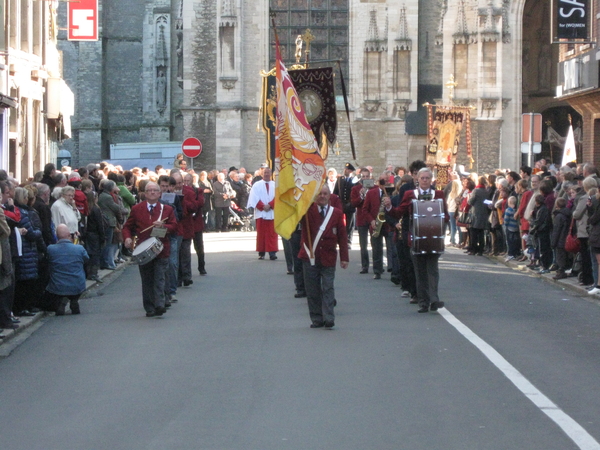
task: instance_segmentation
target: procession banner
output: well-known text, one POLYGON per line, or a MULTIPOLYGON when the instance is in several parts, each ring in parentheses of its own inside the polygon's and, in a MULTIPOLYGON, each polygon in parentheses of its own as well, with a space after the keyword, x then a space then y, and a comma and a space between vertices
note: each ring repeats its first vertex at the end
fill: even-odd
POLYGON ((565 165, 570 162, 577 162, 575 141, 573 128, 571 124, 569 127, 568 133, 563 151, 563 155, 561 167, 565 165))
POLYGON ((313 202, 325 179, 326 172, 324 159, 321 154, 316 140, 290 76, 281 58, 279 45, 277 41, 276 58, 277 103, 276 112, 276 163, 279 174, 276 180, 276 189, 274 215, 275 223, 275 231, 284 238, 289 239, 295 230, 298 223, 313 202))

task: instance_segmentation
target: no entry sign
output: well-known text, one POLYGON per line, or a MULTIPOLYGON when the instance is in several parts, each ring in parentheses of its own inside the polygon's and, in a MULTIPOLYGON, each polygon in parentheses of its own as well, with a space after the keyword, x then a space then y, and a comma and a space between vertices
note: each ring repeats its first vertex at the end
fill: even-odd
POLYGON ((182 151, 184 155, 190 158, 196 158, 201 154, 202 150, 202 145, 199 139, 191 137, 184 140, 182 146, 182 151))

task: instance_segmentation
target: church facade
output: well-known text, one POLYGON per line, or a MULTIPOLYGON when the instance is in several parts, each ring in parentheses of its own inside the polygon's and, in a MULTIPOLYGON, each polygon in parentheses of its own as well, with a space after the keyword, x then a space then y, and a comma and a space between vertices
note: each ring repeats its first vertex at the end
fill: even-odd
MULTIPOLYGON (((266 160, 265 136, 260 129, 262 72, 273 68, 274 48, 273 18, 279 33, 283 57, 288 66, 295 62, 296 38, 311 29, 310 62, 340 62, 348 91, 350 122, 346 116, 340 92, 336 92, 338 100, 338 143, 330 149, 328 165, 341 169, 346 161, 353 161, 348 137, 351 128, 356 146, 356 163, 382 169, 386 164, 405 165, 416 158, 425 159, 428 126, 425 102, 471 107, 472 171, 487 172, 499 167, 517 168, 521 163, 521 113, 552 111, 544 126, 559 130, 564 126, 569 104, 555 98, 558 46, 550 45, 548 1, 538 0, 124 0, 101 0, 101 39, 93 44, 62 41, 64 77, 75 96, 75 115, 72 122, 72 138, 63 143, 79 164, 110 158, 110 147, 115 144, 180 142, 187 137, 197 137, 203 142, 203 151, 194 166, 206 169, 244 166, 252 170, 266 160)), ((468 165, 463 134, 457 161, 468 165)), ((308 42, 303 43, 303 62, 308 42)))

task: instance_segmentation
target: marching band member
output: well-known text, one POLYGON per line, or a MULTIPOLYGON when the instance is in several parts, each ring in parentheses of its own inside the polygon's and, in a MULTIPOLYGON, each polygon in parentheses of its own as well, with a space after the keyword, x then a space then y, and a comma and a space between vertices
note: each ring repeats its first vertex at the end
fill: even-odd
MULTIPOLYGON (((145 189, 145 200, 132 207, 130 215, 123 228, 123 235, 125 248, 133 249, 133 237, 137 235, 139 242, 143 242, 151 237, 154 229, 166 229, 167 233, 176 233, 178 228, 173 207, 157 202, 162 195, 159 186, 153 182, 149 182, 145 189)), ((170 243, 169 236, 159 237, 163 245, 163 250, 159 255, 149 262, 139 266, 142 285, 143 304, 147 317, 160 316, 166 312, 165 305, 165 274, 169 267, 170 243)))
POLYGON ((369 232, 369 224, 363 210, 363 206, 365 197, 369 188, 365 186, 371 178, 371 173, 368 168, 361 168, 361 180, 352 187, 351 194, 351 204, 356 210, 356 224, 358 229, 361 260, 361 274, 366 274, 370 265, 369 258, 367 237, 369 232))
MULTIPOLYGON (((433 253, 426 254, 413 254, 413 259, 417 288, 417 295, 420 308, 418 313, 425 313, 429 311, 436 311, 440 308, 444 308, 444 302, 440 301, 438 294, 439 272, 438 266, 439 254, 433 253)), ((418 187, 414 190, 410 190, 405 193, 399 206, 393 209, 389 198, 383 199, 387 213, 394 217, 400 218, 407 212, 412 216, 412 201, 416 199, 421 200, 442 199, 444 206, 445 222, 448 222, 449 216, 443 191, 433 189, 431 185, 433 177, 432 171, 426 167, 419 170, 417 177, 418 187)), ((412 236, 409 236, 409 243, 412 242, 412 236)))

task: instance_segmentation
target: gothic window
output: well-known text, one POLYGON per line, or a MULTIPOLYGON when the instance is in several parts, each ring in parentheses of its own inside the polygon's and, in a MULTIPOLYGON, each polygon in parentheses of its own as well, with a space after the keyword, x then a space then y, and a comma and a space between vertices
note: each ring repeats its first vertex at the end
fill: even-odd
MULTIPOLYGON (((349 52, 349 0, 270 0, 270 7, 275 16, 275 22, 279 37, 282 57, 287 67, 295 63, 295 40, 298 35, 303 35, 308 27, 315 38, 310 47, 310 61, 314 62, 315 66, 323 66, 323 64, 316 65, 319 60, 340 60, 346 86, 349 80, 348 62, 349 52)), ((275 61, 275 37, 272 29, 270 35, 270 63, 273 68, 275 61)), ((339 79, 336 75, 336 94, 341 96, 341 85, 339 79)), ((337 70, 335 62, 331 61, 326 64, 337 70)), ((304 42, 302 62, 304 62, 304 51, 307 47, 304 42)))
POLYGON ((483 78, 485 85, 490 86, 496 86, 496 69, 497 47, 497 42, 483 42, 483 60, 482 62, 483 78))

